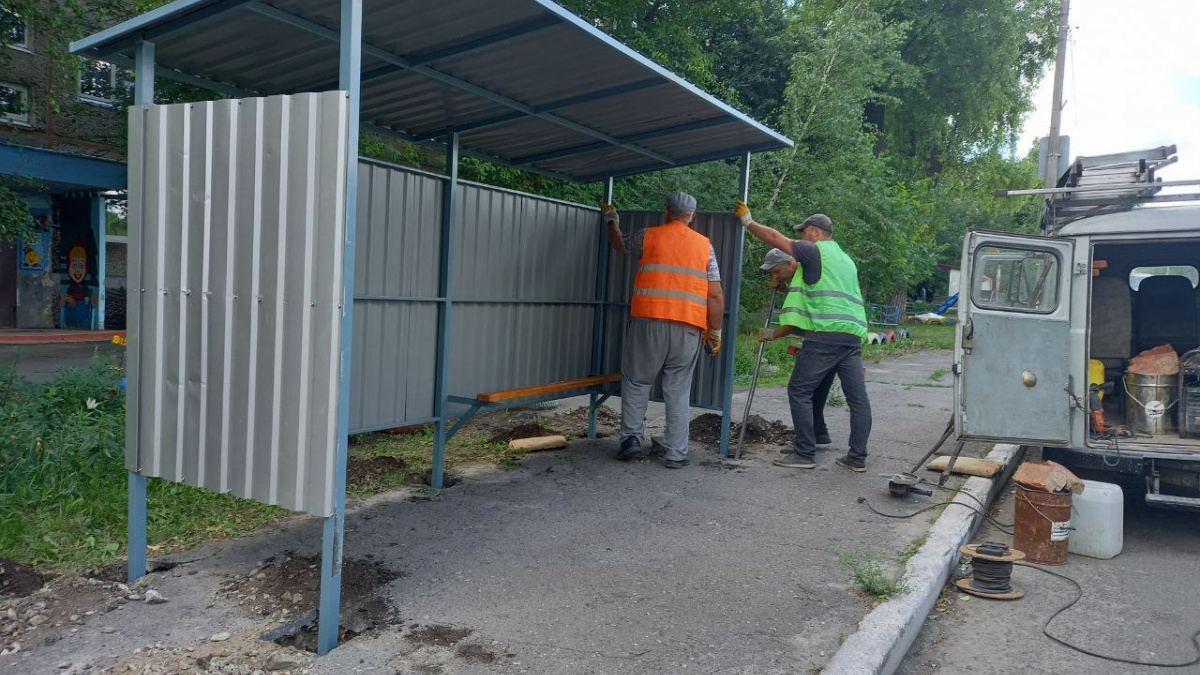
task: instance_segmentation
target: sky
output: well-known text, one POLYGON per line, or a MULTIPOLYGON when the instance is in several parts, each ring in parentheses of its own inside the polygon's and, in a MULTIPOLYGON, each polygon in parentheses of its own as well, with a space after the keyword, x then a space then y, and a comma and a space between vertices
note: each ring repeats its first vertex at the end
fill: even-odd
MULTIPOLYGON (((1070 18, 1071 34, 1067 56, 1061 131, 1071 137, 1069 158, 1143 149, 1172 144, 1178 147, 1179 162, 1156 174, 1164 180, 1200 179, 1200 0, 1072 0, 1070 18)), ((1053 95, 1053 63, 1034 96, 1036 109, 1026 117, 1017 149, 1022 154, 1041 136, 1048 135, 1053 95)))

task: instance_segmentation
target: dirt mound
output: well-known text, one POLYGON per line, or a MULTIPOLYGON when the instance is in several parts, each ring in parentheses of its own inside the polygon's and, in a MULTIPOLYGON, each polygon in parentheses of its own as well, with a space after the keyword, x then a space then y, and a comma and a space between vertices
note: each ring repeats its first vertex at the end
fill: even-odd
POLYGON ((349 460, 347 467, 347 483, 351 485, 365 486, 380 481, 390 473, 403 471, 408 467, 402 459, 388 456, 377 457, 349 460))
MULTIPOLYGON (((757 415, 752 415, 747 419, 745 440, 745 444, 787 445, 794 441, 794 429, 778 421, 768 421, 757 415)), ((715 413, 706 413, 694 419, 691 423, 689 431, 691 441, 709 445, 717 445, 720 441, 721 423, 722 419, 720 415, 715 413)), ((735 421, 731 426, 730 435, 731 441, 736 441, 741 425, 735 421)))
MULTIPOLYGON (((316 651, 315 612, 319 602, 320 559, 316 557, 288 557, 277 564, 270 560, 244 577, 237 577, 222 588, 224 594, 234 600, 251 616, 288 620, 295 616, 290 629, 286 626, 268 639, 279 644, 316 651)), ((342 561, 341 634, 348 639, 378 627, 395 623, 392 611, 383 597, 386 585, 401 575, 369 556, 365 558, 347 558, 342 561)))
MULTIPOLYGON (((579 438, 587 436, 589 424, 589 409, 585 405, 566 412, 560 413, 554 416, 555 426, 559 427, 566 435, 579 438)), ((599 430, 606 429, 615 430, 620 424, 620 414, 604 406, 597 408, 597 436, 601 438, 611 435, 599 430)))
POLYGON ((554 435, 560 433, 535 422, 527 422, 508 429, 504 429, 499 431, 489 438, 489 443, 508 443, 508 441, 554 435))
POLYGON ((459 628, 443 625, 428 625, 423 627, 414 626, 412 632, 407 635, 406 639, 415 644, 423 646, 428 645, 447 647, 453 646, 472 634, 472 630, 468 628, 459 628))
POLYGON ((10 559, 0 558, 0 596, 26 597, 44 585, 44 578, 31 568, 10 559))

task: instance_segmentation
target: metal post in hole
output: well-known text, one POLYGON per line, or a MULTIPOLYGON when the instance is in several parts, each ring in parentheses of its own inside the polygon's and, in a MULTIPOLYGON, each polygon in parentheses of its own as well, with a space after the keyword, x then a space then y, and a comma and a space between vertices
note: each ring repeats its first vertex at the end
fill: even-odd
MULTIPOLYGON (((127 427, 126 446, 129 466, 135 467, 127 475, 127 575, 130 583, 146 575, 147 567, 147 477, 140 472, 140 438, 135 427, 132 431, 127 427)), ((135 44, 135 105, 149 106, 154 104, 155 64, 155 51, 153 42, 140 41, 135 44)), ((135 378, 128 380, 126 393, 128 402, 132 390, 139 386, 135 378)), ((128 333, 136 342, 139 326, 131 322, 128 333)), ((140 302, 139 288, 132 288, 129 296, 132 302, 140 302)), ((162 223, 150 223, 151 227, 159 227, 162 223)), ((131 232, 131 236, 140 236, 140 232, 131 232)), ((135 270, 140 280, 141 270, 135 270)), ((131 416, 136 420, 136 414, 131 416)))
POLYGON ((345 140, 345 226, 342 276, 343 292, 341 320, 341 336, 336 440, 337 444, 333 482, 332 514, 324 518, 323 527, 318 625, 317 652, 322 655, 337 647, 339 637, 341 582, 344 536, 344 527, 353 333, 353 302, 354 294, 359 130, 361 90, 362 10, 363 0, 341 0, 339 89, 347 92, 347 136, 345 140))
MULTIPOLYGON (((765 347, 765 342, 759 341, 756 359, 743 416, 741 422, 735 454, 735 458, 741 459, 743 452, 745 432, 755 393, 765 347)), ((769 328, 773 317, 775 302, 778 290, 777 288, 772 287, 764 328, 769 328)))
MULTIPOLYGON (((733 270, 722 270, 730 281, 730 293, 726 300, 729 318, 723 332, 725 339, 722 353, 724 360, 723 392, 720 443, 720 455, 726 458, 730 457, 729 446, 736 344, 739 311, 741 274, 744 251, 745 232, 739 227, 735 237, 735 257, 733 270)), ((739 191, 739 198, 743 201, 748 201, 749 189, 751 153, 745 153, 742 158, 739 191)))
POLYGON ((459 134, 451 131, 446 140, 446 170, 447 178, 443 186, 442 225, 439 265, 439 281, 438 294, 441 299, 438 318, 438 341, 435 377, 435 433, 431 472, 431 486, 439 490, 444 484, 445 445, 447 440, 447 421, 446 417, 451 301, 451 282, 453 242, 453 225, 457 203, 459 155, 459 134))
MULTIPOLYGON (((607 301, 610 247, 607 237, 607 226, 602 217, 598 247, 596 289, 595 295, 597 303, 594 315, 591 374, 598 375, 603 367, 608 306, 607 301)), ((597 418, 599 394, 592 394, 590 398, 589 411, 588 438, 592 439, 596 438, 597 428, 597 418)), ((605 182, 602 203, 612 204, 614 181, 612 177, 608 177, 605 182)))

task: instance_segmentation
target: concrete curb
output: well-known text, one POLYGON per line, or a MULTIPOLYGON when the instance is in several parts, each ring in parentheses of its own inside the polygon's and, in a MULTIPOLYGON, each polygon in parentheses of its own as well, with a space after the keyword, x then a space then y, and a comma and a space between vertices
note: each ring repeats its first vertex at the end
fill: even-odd
MULTIPOLYGON (((860 622, 858 630, 847 638, 822 672, 826 675, 889 675, 895 671, 916 638, 959 556, 958 550, 975 532, 982 519, 971 509, 961 507, 951 508, 947 507, 928 532, 926 542, 908 562, 903 578, 911 592, 878 605, 860 622)), ((961 490, 990 506, 1002 487, 1015 469, 1022 452, 1017 445, 996 445, 987 458, 1000 462, 1004 469, 994 478, 970 477, 961 490)), ((969 497, 959 494, 952 501, 979 507, 969 497)))

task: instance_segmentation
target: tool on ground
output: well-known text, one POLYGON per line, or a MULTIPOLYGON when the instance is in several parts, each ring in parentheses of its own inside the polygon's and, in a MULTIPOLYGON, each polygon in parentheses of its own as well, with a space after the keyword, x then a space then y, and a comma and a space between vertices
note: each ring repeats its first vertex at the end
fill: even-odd
MULTIPOLYGON (((744 412, 742 418, 734 457, 738 460, 742 458, 747 423, 756 389, 765 347, 765 342, 759 342, 756 359, 744 412)), ((769 329, 774 315, 776 297, 779 292, 774 286, 771 291, 764 327, 769 329)))
POLYGON ((1103 385, 1091 384, 1089 388, 1090 430, 1091 438, 1095 440, 1107 440, 1115 438, 1131 438, 1135 435, 1127 428, 1123 426, 1112 427, 1106 423, 1100 396, 1103 385))
POLYGON ((980 597, 998 600, 1015 600, 1024 597, 1024 591, 1010 582, 1014 562, 1024 559, 1025 554, 1002 543, 988 542, 983 544, 964 545, 959 549, 962 555, 969 558, 972 571, 971 577, 955 580, 955 586, 966 593, 980 597))
MULTIPOLYGON (((954 432, 954 421, 952 416, 942 435, 930 450, 916 463, 911 470, 902 474, 886 474, 882 477, 889 477, 889 491, 895 496, 905 496, 896 494, 892 487, 892 476, 912 476, 920 481, 916 473, 944 444, 954 432)), ((959 441, 938 481, 937 486, 943 487, 954 470, 955 465, 964 446, 964 442, 959 441)))
POLYGON ((921 481, 920 477, 912 473, 899 473, 897 474, 882 474, 881 476, 889 479, 888 485, 891 496, 898 498, 903 498, 907 497, 909 493, 914 493, 929 497, 933 494, 931 490, 917 486, 921 481))

